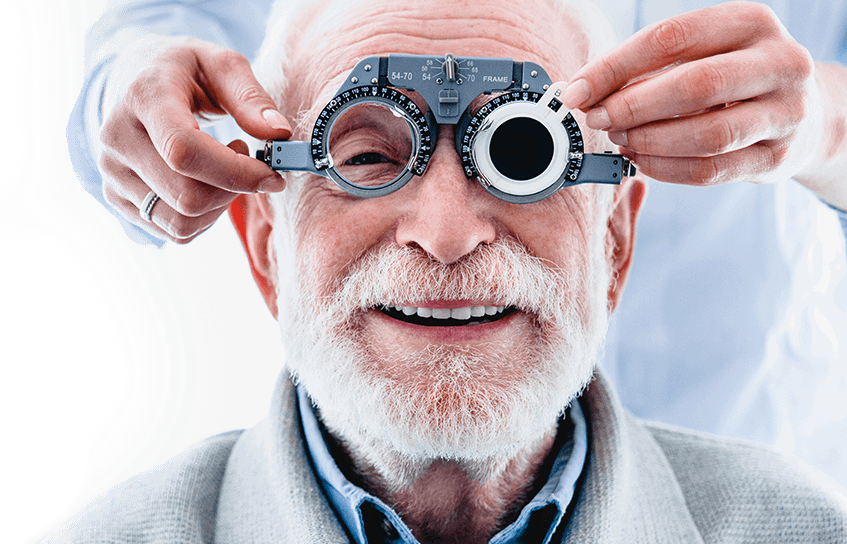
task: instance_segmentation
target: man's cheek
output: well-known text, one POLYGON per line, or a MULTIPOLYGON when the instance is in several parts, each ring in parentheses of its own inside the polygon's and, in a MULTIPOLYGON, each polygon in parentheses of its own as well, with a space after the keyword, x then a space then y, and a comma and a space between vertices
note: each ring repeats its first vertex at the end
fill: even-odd
POLYGON ((329 296, 341 287, 342 279, 340 271, 346 262, 350 260, 349 254, 339 239, 336 232, 321 230, 317 224, 311 228, 296 234, 295 257, 298 267, 298 280, 306 289, 311 296, 321 298, 329 296))
POLYGON ((376 218, 354 210, 326 206, 316 208, 298 224, 296 235, 298 253, 307 264, 309 274, 316 278, 321 278, 320 284, 324 284, 319 295, 326 296, 340 288, 343 278, 350 267, 356 263, 360 257, 380 244, 390 242, 390 226, 382 223, 376 218))

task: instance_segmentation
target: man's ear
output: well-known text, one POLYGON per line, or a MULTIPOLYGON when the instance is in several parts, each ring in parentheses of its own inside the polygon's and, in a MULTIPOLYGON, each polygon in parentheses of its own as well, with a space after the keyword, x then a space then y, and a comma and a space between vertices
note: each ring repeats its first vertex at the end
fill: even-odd
POLYGON ((229 205, 229 216, 238 234, 248 258, 254 279, 271 313, 277 319, 277 265, 272 235, 273 227, 273 210, 265 194, 241 194, 229 205))
POLYGON ((614 208, 609 218, 606 239, 606 258, 610 267, 611 275, 608 291, 609 310, 613 311, 619 303, 631 265, 635 242, 637 219, 647 192, 646 180, 640 175, 626 180, 616 189, 614 208))

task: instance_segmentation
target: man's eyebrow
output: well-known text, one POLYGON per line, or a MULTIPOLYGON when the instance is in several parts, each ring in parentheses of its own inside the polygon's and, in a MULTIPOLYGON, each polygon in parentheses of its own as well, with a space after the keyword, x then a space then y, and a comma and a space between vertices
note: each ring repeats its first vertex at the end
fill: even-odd
MULTIPOLYGON (((319 94, 314 100, 314 102, 309 109, 301 110, 298 114, 296 121, 297 126, 310 133, 315 121, 322 111, 338 93, 338 89, 343 85, 344 78, 339 78, 340 82, 331 93, 327 91, 319 94)), ((406 96, 415 103, 421 111, 425 111, 429 107, 426 101, 420 93, 416 91, 388 86, 406 96)))

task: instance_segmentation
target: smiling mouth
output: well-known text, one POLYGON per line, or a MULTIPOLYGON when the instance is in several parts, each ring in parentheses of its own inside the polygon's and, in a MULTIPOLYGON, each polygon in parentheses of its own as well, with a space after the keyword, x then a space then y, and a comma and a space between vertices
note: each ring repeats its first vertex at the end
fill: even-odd
POLYGON ((478 306, 450 309, 403 306, 381 306, 376 308, 387 316, 406 323, 426 326, 443 327, 470 326, 494 322, 506 317, 518 309, 513 306, 478 306))

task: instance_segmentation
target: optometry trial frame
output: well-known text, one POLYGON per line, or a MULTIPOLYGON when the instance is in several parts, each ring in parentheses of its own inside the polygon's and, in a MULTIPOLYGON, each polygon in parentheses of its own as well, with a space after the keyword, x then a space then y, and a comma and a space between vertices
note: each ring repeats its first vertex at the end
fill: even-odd
POLYGON ((540 201, 564 187, 585 183, 619 184, 623 178, 635 175, 635 167, 624 156, 610 152, 586 154, 580 126, 560 100, 565 83, 553 84, 543 68, 534 63, 501 58, 392 54, 384 57, 372 56, 358 62, 332 100, 317 116, 309 141, 269 141, 255 155, 275 170, 305 171, 327 177, 351 195, 368 198, 384 196, 400 189, 414 176, 423 175, 434 150, 437 124, 456 124, 455 146, 467 178, 476 177, 485 190, 504 201, 523 204, 540 201), (468 108, 479 95, 496 95, 474 112, 468 108), (417 91, 427 104, 425 112, 403 91, 417 91))

